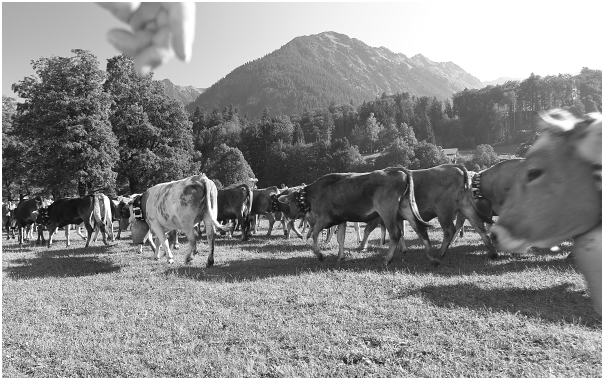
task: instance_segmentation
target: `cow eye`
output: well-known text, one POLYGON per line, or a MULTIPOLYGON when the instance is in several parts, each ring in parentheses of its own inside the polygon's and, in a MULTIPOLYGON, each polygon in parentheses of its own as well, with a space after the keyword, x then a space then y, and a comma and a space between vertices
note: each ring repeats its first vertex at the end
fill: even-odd
POLYGON ((528 180, 530 182, 536 179, 542 175, 543 173, 544 172, 540 169, 530 169, 527 174, 528 180))

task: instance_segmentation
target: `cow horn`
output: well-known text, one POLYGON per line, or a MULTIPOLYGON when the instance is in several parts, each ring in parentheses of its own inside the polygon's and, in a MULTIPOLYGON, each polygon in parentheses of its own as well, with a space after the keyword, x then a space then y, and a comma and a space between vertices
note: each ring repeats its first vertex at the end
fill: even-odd
POLYGON ((559 109, 556 109, 548 111, 539 110, 538 114, 541 119, 538 123, 539 127, 545 130, 553 127, 557 130, 564 132, 572 130, 576 124, 580 123, 583 119, 579 119, 569 112, 565 110, 559 109), (558 118, 551 117, 553 116, 558 116, 558 118))

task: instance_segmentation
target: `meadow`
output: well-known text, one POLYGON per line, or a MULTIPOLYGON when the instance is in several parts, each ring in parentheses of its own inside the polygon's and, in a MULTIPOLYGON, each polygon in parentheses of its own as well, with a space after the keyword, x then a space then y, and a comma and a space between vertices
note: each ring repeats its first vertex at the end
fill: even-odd
MULTIPOLYGON (((207 247, 203 239, 197 243, 200 252, 191 265, 184 265, 184 246, 175 252, 175 264, 155 260, 149 245, 139 254, 127 231, 120 240, 105 246, 100 240, 85 250, 83 241, 72 232, 72 247, 66 248, 62 230, 50 249, 32 244, 20 248, 14 240, 2 240, 2 377, 597 377, 602 378, 602 321, 594 311, 584 282, 568 255, 570 243, 565 243, 559 252, 537 249, 522 254, 502 253, 498 260, 489 260, 478 235, 471 229, 454 243, 438 268, 430 267, 416 234, 407 227, 408 254, 396 253, 391 267, 381 265, 386 248, 379 245, 379 229, 372 233, 368 251, 359 253, 352 228, 348 228, 346 242, 347 260, 338 264, 336 237, 323 250, 327 257, 322 263, 315 259, 308 242, 298 238, 284 239, 281 229, 274 229, 272 237, 265 237, 267 222, 263 219, 258 234, 245 243, 237 238, 217 237, 214 267, 206 268, 207 247)), ((438 247, 443 238, 435 220, 429 232, 433 245, 438 247)))

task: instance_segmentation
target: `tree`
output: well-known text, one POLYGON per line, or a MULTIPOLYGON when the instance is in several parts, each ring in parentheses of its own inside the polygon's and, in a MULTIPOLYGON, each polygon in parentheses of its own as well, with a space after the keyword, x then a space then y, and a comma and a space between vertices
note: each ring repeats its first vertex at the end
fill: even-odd
POLYGON ((203 168, 203 172, 211 179, 216 179, 226 187, 237 184, 244 183, 248 183, 250 178, 255 178, 254 173, 245 159, 241 151, 236 148, 227 146, 226 144, 221 144, 214 149, 203 168))
POLYGON ((450 161, 446 155, 443 149, 433 144, 423 141, 421 141, 414 150, 415 152, 416 162, 409 167, 412 169, 422 169, 429 168, 443 164, 450 163, 450 161))
POLYGON ((118 158, 117 149, 117 140, 111 128, 109 113, 111 102, 109 95, 103 92, 102 85, 107 75, 98 68, 99 63, 94 55, 85 50, 75 49, 73 57, 61 57, 41 58, 31 63, 38 77, 33 76, 27 77, 12 86, 13 91, 26 101, 18 105, 13 125, 14 133, 19 140, 27 143, 27 176, 37 184, 49 190, 56 195, 72 194, 78 189, 80 193, 100 188, 112 191, 115 186, 116 173, 112 170, 118 158))
POLYGON ((408 145, 408 144, 403 138, 399 137, 386 149, 384 153, 377 157, 374 163, 374 169, 381 169, 394 166, 400 166, 408 168, 412 166, 419 166, 419 162, 415 158, 414 148, 408 145))
POLYGON ((143 78, 135 73, 133 60, 121 54, 108 60, 107 69, 108 77, 104 85, 105 92, 113 99, 110 116, 112 128, 119 141, 119 163, 115 166, 120 178, 132 193, 140 192, 153 185, 183 178, 198 172, 200 156, 193 150, 192 122, 181 103, 166 96, 160 82, 152 80, 152 75, 143 78))
POLYGON ((492 166, 499 162, 499 158, 497 154, 494 150, 492 146, 487 144, 482 144, 477 146, 472 158, 472 162, 477 163, 482 169, 487 168, 492 166))

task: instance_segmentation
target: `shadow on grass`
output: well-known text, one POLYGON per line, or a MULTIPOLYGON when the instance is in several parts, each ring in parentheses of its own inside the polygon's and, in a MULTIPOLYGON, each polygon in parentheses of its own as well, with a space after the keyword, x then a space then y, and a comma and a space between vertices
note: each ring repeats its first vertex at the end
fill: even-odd
POLYGON ((102 246, 83 248, 69 248, 58 250, 43 250, 35 252, 36 257, 29 259, 17 259, 9 261, 8 266, 4 267, 4 271, 10 278, 17 279, 43 278, 54 277, 76 277, 94 275, 104 273, 112 273, 120 270, 120 266, 115 264, 108 258, 103 257, 103 254, 107 253, 110 246, 102 246))
POLYGON ((538 318, 554 322, 581 323, 587 326, 601 328, 601 321, 596 318, 596 314, 593 309, 592 300, 582 291, 574 290, 570 284, 562 284, 541 289, 507 288, 503 289, 499 288, 484 289, 474 284, 441 285, 431 285, 402 292, 393 298, 406 298, 410 296, 419 296, 439 307, 452 309, 465 308, 476 310, 490 310, 501 312, 517 313, 532 318, 538 318))

